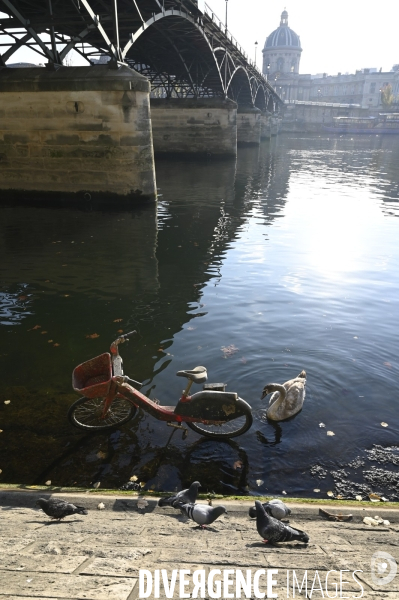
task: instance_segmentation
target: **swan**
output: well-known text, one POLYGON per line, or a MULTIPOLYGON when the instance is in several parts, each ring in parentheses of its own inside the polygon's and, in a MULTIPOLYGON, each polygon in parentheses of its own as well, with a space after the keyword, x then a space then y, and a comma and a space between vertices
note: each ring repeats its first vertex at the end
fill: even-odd
POLYGON ((275 421, 279 421, 284 420, 296 414, 302 409, 305 398, 306 390, 306 373, 303 369, 298 376, 286 382, 282 385, 273 383, 268 384, 264 387, 261 398, 262 399, 272 392, 274 392, 269 401, 269 407, 266 413, 268 419, 275 421))

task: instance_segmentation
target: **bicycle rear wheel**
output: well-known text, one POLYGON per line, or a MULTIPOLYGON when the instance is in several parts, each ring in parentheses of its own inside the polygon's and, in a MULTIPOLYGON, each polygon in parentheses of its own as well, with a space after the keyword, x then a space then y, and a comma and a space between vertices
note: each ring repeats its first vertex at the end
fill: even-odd
POLYGON ((187 422, 185 423, 189 428, 203 436, 211 438, 231 438, 240 436, 252 427, 253 419, 251 410, 247 403, 239 399, 238 402, 240 403, 241 415, 234 419, 222 422, 205 424, 199 422, 195 423, 187 422))
POLYGON ((137 407, 133 405, 125 398, 121 396, 117 396, 113 401, 104 419, 102 415, 105 399, 104 397, 94 398, 92 399, 83 397, 74 402, 68 410, 68 418, 72 425, 78 428, 88 431, 100 431, 114 428, 123 424, 133 418, 137 411, 137 407))

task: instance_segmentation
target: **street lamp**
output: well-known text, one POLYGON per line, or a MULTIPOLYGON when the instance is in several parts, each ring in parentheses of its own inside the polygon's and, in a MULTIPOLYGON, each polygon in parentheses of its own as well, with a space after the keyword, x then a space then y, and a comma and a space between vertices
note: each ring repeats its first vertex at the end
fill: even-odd
POLYGON ((256 40, 255 45, 255 62, 254 60, 255 64, 255 68, 256 66, 257 50, 257 48, 258 43, 256 40))
POLYGON ((267 70, 266 75, 266 79, 268 82, 269 77, 270 67, 270 63, 268 63, 266 68, 267 70))
POLYGON ((226 4, 225 17, 225 29, 227 33, 228 16, 228 0, 225 0, 226 4))

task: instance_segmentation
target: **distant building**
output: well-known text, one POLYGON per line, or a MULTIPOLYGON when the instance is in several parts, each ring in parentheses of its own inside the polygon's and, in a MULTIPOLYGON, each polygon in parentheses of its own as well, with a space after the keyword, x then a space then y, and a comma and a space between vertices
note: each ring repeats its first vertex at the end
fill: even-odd
POLYGON ((398 106, 399 104, 399 64, 395 64, 390 72, 383 72, 374 68, 366 68, 359 70, 354 74, 340 73, 331 77, 325 73, 316 75, 304 74, 299 74, 299 67, 302 50, 299 36, 288 26, 288 13, 285 9, 281 15, 280 26, 267 37, 263 50, 263 72, 267 77, 270 83, 285 102, 290 102, 294 100, 342 104, 357 104, 364 108, 370 108, 376 110, 384 108, 382 101, 382 91, 390 85, 398 106))

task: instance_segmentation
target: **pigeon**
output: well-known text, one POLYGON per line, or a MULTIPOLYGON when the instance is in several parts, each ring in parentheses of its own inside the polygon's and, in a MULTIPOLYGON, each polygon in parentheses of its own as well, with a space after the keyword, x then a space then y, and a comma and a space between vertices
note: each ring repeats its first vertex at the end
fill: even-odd
POLYGON ((215 507, 207 505, 201 504, 183 504, 179 506, 183 514, 185 514, 202 528, 206 528, 206 526, 212 523, 221 515, 226 512, 226 508, 223 506, 219 506, 215 507))
MULTIPOLYGON (((279 499, 274 499, 262 504, 265 510, 269 515, 270 515, 279 520, 285 518, 291 514, 291 510, 279 499)), ((256 517, 256 507, 249 507, 249 515, 252 519, 256 517)))
POLYGON ((59 521, 64 518, 70 515, 76 514, 87 515, 88 513, 86 509, 81 506, 77 506, 64 500, 55 498, 51 498, 48 500, 41 498, 35 503, 43 510, 43 512, 53 519, 57 519, 59 521))
POLYGON ((180 508, 180 505, 187 504, 195 504, 197 498, 198 492, 198 488, 202 486, 198 481, 192 482, 188 489, 185 489, 170 497, 166 498, 161 498, 158 503, 159 506, 171 506, 175 508, 180 508))
POLYGON ((308 544, 309 537, 305 532, 295 529, 268 515, 261 502, 255 500, 256 510, 257 531, 263 539, 264 543, 268 542, 274 544, 278 542, 296 541, 301 541, 308 544))

